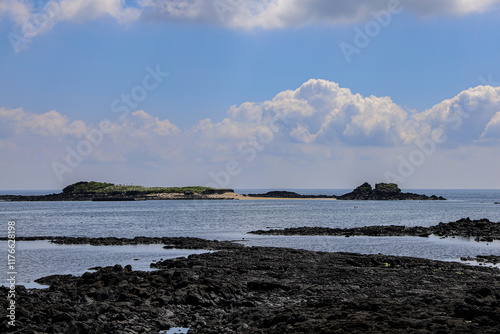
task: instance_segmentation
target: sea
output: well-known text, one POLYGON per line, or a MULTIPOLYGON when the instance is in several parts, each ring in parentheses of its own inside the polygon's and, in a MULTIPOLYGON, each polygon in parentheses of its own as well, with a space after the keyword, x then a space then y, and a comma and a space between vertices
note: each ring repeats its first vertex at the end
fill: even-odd
MULTIPOLYGON (((276 236, 248 235, 249 231, 273 228, 280 229, 289 227, 314 226, 338 228, 345 228, 380 225, 431 226, 443 222, 449 222, 468 217, 475 219, 487 218, 496 222, 500 222, 500 195, 500 190, 447 190, 409 189, 405 191, 446 197, 448 201, 346 201, 324 200, 188 200, 162 201, 102 202, 0 202, 0 228, 6 237, 9 221, 15 222, 15 237, 28 236, 123 237, 132 238, 137 236, 160 237, 196 237, 214 240, 231 240, 250 246, 284 247, 329 252, 350 252, 366 254, 380 254, 417 257, 447 261, 460 261, 461 257, 484 255, 500 255, 500 241, 478 243, 468 238, 410 237, 276 236)), ((37 278, 57 274, 81 275, 95 267, 130 264, 134 270, 152 270, 149 265, 155 261, 206 252, 205 250, 164 249, 159 245, 94 246, 88 245, 57 245, 45 241, 16 241, 14 263, 16 284, 32 288, 41 288, 45 287, 34 282, 37 278)), ((9 271, 7 257, 9 248, 7 241, 0 241, 0 250, 4 255, 0 257, 0 285, 8 286, 9 271)), ((272 189, 294 191, 301 194, 320 195, 341 195, 353 189, 272 189)), ((55 191, 0 191, 0 194, 42 195, 55 191)), ((270 189, 235 189, 239 194, 264 193, 270 189)))

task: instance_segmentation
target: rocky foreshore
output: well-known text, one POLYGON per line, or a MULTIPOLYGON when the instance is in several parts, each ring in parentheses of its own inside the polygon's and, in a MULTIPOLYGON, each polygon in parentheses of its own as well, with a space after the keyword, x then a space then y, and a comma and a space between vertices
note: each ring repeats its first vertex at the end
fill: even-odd
POLYGON ((491 222, 487 219, 473 220, 469 218, 464 218, 455 222, 443 223, 442 222, 437 225, 429 227, 408 227, 395 225, 383 226, 371 226, 352 228, 303 227, 251 231, 250 234, 269 235, 320 235, 343 236, 410 236, 427 237, 431 235, 435 235, 443 238, 450 237, 458 237, 473 238, 477 241, 481 241, 490 242, 494 240, 500 240, 500 223, 491 222))
MULTIPOLYGON (((17 285, 16 327, 7 327, 7 298, 1 298, 0 332, 33 333, 163 333, 174 327, 190 328, 188 334, 205 333, 463 333, 498 333, 500 329, 500 269, 405 257, 340 253, 325 253, 281 248, 241 247, 233 250, 193 255, 188 257, 163 261, 156 264, 161 270, 149 272, 133 271, 130 266, 122 267, 118 265, 86 273, 79 278, 68 275, 56 275, 37 280, 43 284, 49 284, 51 288, 29 290, 17 285)), ((7 295, 7 288, 1 287, 0 294, 7 295)))

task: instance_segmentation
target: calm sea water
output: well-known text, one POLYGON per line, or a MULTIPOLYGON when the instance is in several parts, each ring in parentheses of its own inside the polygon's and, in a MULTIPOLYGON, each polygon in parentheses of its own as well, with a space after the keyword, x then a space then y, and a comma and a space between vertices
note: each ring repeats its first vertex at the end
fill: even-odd
MULTIPOLYGON (((500 221, 500 205, 493 202, 500 202, 500 190, 410 190, 419 193, 442 195, 449 201, 331 201, 297 200, 199 201, 82 202, 0 202, 0 220, 7 231, 7 221, 16 221, 16 236, 86 236, 90 237, 185 236, 222 240, 239 240, 249 246, 268 246, 289 247, 323 251, 343 251, 369 254, 380 253, 394 255, 413 256, 444 260, 457 260, 462 256, 472 256, 484 254, 500 255, 500 242, 480 243, 457 238, 453 239, 406 237, 346 237, 301 236, 295 237, 257 236, 246 233, 258 229, 309 226, 336 227, 351 227, 371 225, 384 225, 429 226, 466 217, 474 219, 487 218, 493 221, 500 221)), ((146 270, 153 260, 189 255, 194 251, 180 250, 164 250, 160 245, 138 246, 95 246, 83 245, 75 246, 53 245, 46 241, 18 242, 16 250, 17 283, 34 286, 33 279, 53 274, 81 274, 91 267, 119 264, 131 264, 134 269, 146 270)), ((304 194, 341 194, 351 191, 346 189, 331 190, 292 190, 304 194)), ((4 260, 0 265, 0 283, 5 283, 7 268, 4 260)), ((259 193, 267 190, 243 190, 237 193, 259 193)), ((0 242, 0 248, 7 255, 7 242, 0 242)))

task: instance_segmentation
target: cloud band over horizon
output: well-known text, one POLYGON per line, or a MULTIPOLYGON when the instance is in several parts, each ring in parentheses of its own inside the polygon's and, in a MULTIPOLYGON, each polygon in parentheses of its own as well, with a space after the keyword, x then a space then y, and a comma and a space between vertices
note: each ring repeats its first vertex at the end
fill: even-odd
MULTIPOLYGON (((276 174, 281 165, 305 166, 312 161, 321 164, 333 164, 341 169, 376 157, 377 162, 369 171, 381 179, 389 167, 396 165, 401 153, 415 148, 417 142, 432 138, 437 132, 446 137, 446 142, 439 142, 440 158, 451 164, 463 160, 461 150, 471 150, 496 155, 500 147, 500 87, 480 86, 468 89, 421 112, 406 109, 394 103, 390 97, 363 96, 328 80, 310 79, 295 90, 282 91, 273 98, 262 102, 247 102, 229 108, 227 117, 221 120, 203 119, 195 122, 191 128, 181 129, 167 119, 161 119, 143 110, 137 110, 122 119, 110 114, 109 129, 75 170, 64 177, 68 181, 83 175, 100 175, 93 169, 98 165, 129 164, 131 168, 146 169, 154 173, 172 173, 174 179, 177 170, 198 170, 197 182, 208 182, 208 171, 223 167, 227 161, 239 161, 246 169, 249 175, 261 169, 251 158, 258 154, 270 174, 276 174), (371 147, 367 152, 362 148, 371 147)), ((56 179, 50 167, 53 161, 64 162, 68 149, 77 150, 79 144, 91 137, 99 127, 81 120, 72 120, 55 110, 41 114, 29 113, 22 108, 10 109, 0 106, 0 150, 5 161, 18 162, 4 167, 8 174, 20 173, 30 165, 29 161, 35 159, 45 178, 50 177, 52 185, 56 179), (20 164, 25 165, 21 170, 11 170, 20 164)))

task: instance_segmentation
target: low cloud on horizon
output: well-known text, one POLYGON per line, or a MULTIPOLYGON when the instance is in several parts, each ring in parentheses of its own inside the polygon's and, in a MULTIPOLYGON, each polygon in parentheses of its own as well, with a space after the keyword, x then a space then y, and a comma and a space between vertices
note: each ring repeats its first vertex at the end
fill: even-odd
POLYGON ((99 125, 71 119, 54 109, 41 114, 32 113, 20 107, 14 109, 0 108, 0 151, 2 155, 3 186, 12 189, 30 188, 30 184, 40 188, 59 188, 74 181, 87 178, 114 182, 141 183, 147 185, 205 184, 217 178, 235 188, 285 187, 290 188, 338 188, 355 186, 360 180, 383 181, 388 172, 399 177, 403 187, 452 188, 461 173, 470 173, 468 179, 461 179, 460 187, 476 186, 500 188, 499 179, 489 180, 498 167, 493 158, 498 156, 500 145, 500 87, 480 86, 470 88, 423 111, 408 110, 394 103, 390 97, 362 96, 329 80, 310 79, 295 90, 282 91, 273 98, 262 102, 247 102, 229 108, 227 117, 221 120, 204 119, 194 120, 191 128, 181 129, 167 119, 161 119, 144 110, 137 110, 128 115, 109 115, 110 123, 101 141, 95 134, 99 125), (63 175, 63 181, 58 180, 52 166, 54 161, 64 163, 69 148, 76 151, 79 144, 88 140, 93 132, 95 142, 90 153, 75 167, 63 175), (238 174, 229 180, 223 179, 230 161, 237 162, 238 174), (412 164, 414 171, 400 170, 402 158, 408 162, 423 157, 425 161, 412 164), (434 148, 419 148, 419 143, 431 143, 434 148), (454 166, 452 174, 447 168, 454 166))

